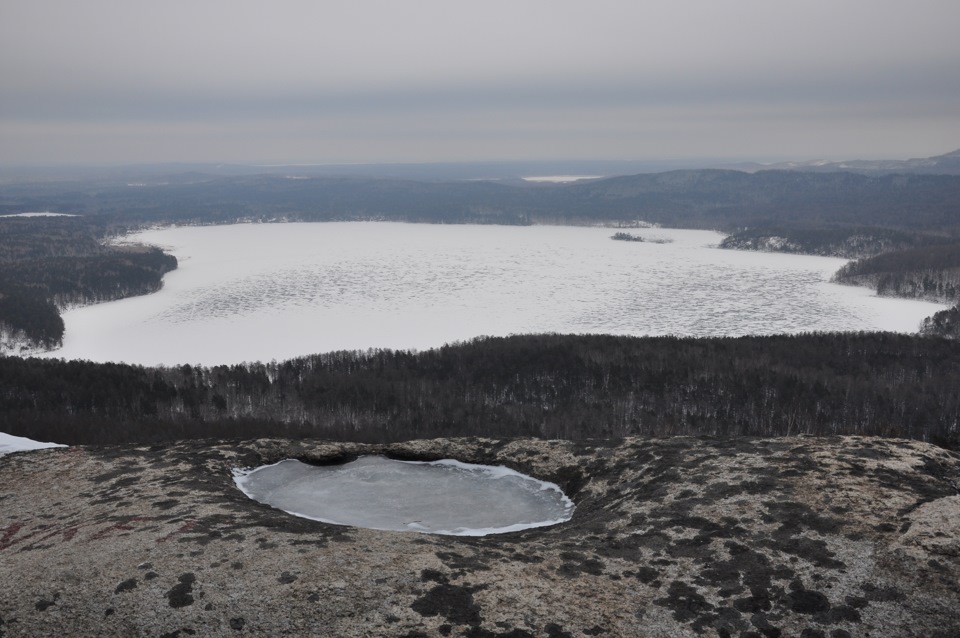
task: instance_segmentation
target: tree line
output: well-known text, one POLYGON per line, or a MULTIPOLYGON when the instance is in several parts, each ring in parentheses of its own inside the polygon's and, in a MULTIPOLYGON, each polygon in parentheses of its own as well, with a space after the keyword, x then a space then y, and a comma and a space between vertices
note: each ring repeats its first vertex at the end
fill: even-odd
POLYGON ((535 335, 480 339, 422 352, 383 350, 333 352, 277 362, 221 366, 142 367, 123 364, 0 357, 0 431, 65 443, 117 443, 189 438, 313 437, 374 441, 389 441, 430 437, 473 436, 585 439, 643 435, 741 435, 760 436, 857 434, 914 438, 956 447, 960 440, 960 342, 883 333, 838 333, 729 338, 620 337, 597 335, 535 335))
POLYGON ((769 251, 857 259, 865 259, 882 254, 953 243, 957 239, 947 235, 880 227, 827 225, 820 227, 810 227, 799 224, 792 226, 760 226, 738 230, 723 239, 720 246, 729 249, 769 251))

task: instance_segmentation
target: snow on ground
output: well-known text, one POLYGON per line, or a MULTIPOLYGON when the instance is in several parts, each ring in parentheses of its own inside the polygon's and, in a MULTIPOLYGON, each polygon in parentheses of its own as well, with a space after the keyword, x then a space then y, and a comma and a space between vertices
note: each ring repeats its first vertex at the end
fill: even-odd
POLYGON ((29 339, 22 331, 16 330, 12 330, 4 324, 0 324, 0 355, 12 355, 25 357, 43 353, 45 350, 29 339))
POLYGON ((14 436, 0 432, 0 457, 13 452, 34 450, 55 447, 66 447, 65 445, 53 443, 35 441, 29 438, 14 436))

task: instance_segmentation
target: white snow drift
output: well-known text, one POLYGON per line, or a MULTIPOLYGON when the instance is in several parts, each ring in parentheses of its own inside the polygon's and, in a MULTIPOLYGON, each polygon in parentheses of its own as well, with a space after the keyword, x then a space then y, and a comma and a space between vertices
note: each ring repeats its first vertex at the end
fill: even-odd
POLYGON ((15 436, 0 432, 0 457, 13 452, 25 451, 55 447, 67 447, 61 444, 36 441, 28 438, 15 436))

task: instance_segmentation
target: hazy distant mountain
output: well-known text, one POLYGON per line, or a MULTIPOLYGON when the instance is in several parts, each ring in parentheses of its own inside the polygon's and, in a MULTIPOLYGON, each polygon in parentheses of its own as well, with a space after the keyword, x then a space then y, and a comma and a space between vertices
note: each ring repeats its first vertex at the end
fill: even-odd
POLYGON ((688 159, 682 160, 566 160, 410 163, 328 164, 293 163, 289 164, 202 164, 172 163, 105 166, 0 167, 0 185, 33 182, 73 181, 78 182, 163 184, 188 182, 219 177, 272 176, 296 179, 324 177, 410 180, 436 182, 485 180, 494 181, 516 181, 532 177, 559 176, 583 176, 600 177, 715 167, 719 162, 711 159, 688 159))
POLYGON ((856 160, 842 161, 820 160, 769 162, 727 160, 714 158, 659 160, 568 160, 353 164, 242 164, 174 163, 103 166, 66 166, 0 167, 0 186, 27 183, 35 184, 65 182, 107 185, 164 185, 197 183, 218 178, 274 176, 290 179, 331 178, 388 179, 434 182, 474 181, 481 180, 511 183, 535 177, 572 176, 608 177, 708 169, 734 170, 752 173, 768 170, 783 170, 813 172, 850 172, 873 175, 899 173, 960 175, 960 149, 940 156, 902 160, 856 160))
POLYGON ((849 171, 766 170, 753 172, 711 169, 639 174, 561 184, 523 182, 519 180, 455 180, 442 182, 356 177, 298 177, 271 175, 205 176, 193 173, 145 182, 50 182, 0 186, 0 214, 47 211, 91 216, 106 224, 124 226, 151 223, 229 223, 239 221, 313 221, 388 220, 445 223, 589 223, 645 221, 669 226, 736 230, 744 227, 850 225, 960 233, 960 172, 955 175, 913 174, 860 174, 849 171))
POLYGON ((952 152, 928 158, 916 158, 905 160, 858 160, 840 161, 818 160, 764 164, 751 162, 727 166, 731 168, 752 172, 763 170, 793 170, 817 172, 831 172, 842 171, 869 174, 892 173, 955 174, 960 174, 960 149, 952 152))

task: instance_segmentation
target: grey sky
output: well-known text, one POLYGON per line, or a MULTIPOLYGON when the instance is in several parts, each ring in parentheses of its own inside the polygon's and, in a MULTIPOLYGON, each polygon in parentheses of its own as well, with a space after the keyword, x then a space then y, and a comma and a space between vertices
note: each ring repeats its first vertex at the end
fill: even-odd
POLYGON ((285 162, 369 162, 540 159, 632 159, 709 157, 900 158, 938 154, 960 147, 960 3, 955 0, 780 0, 569 1, 565 0, 189 0, 1 0, 0 5, 0 163, 106 163, 168 161, 285 162))

